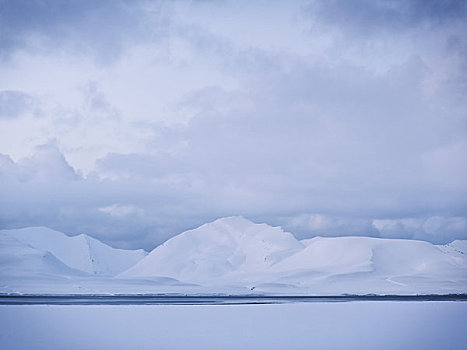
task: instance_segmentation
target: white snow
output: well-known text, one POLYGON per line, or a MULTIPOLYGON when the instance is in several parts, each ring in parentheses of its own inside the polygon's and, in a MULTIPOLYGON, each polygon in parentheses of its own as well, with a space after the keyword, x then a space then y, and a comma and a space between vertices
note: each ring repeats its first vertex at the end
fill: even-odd
POLYGON ((174 237, 155 249, 144 259, 128 270, 118 276, 120 277, 167 276, 183 281, 202 283, 220 278, 232 273, 238 274, 262 272, 275 263, 305 247, 290 234, 277 227, 272 227, 265 224, 255 224, 241 217, 229 217, 212 222, 174 237))
POLYGON ((0 230, 0 238, 5 239, 11 238, 27 247, 31 250, 47 251, 64 264, 70 268, 82 271, 90 274, 112 276, 117 274, 130 267, 143 258, 147 254, 142 250, 130 250, 116 249, 104 244, 93 238, 83 234, 77 236, 71 237, 59 232, 43 227, 31 227, 22 229, 4 230, 0 230))
POLYGON ((70 268, 48 251, 34 248, 6 234, 0 234, 0 276, 3 280, 8 276, 33 276, 40 277, 60 275, 82 275, 83 273, 77 270, 70 268))
POLYGON ((62 233, 45 228, 31 228, 0 231, 0 293, 172 293, 195 294, 225 293, 238 294, 253 293, 294 294, 436 294, 467 293, 467 242, 458 240, 446 245, 435 245, 423 241, 361 237, 317 237, 300 241, 280 228, 262 224, 256 224, 242 217, 223 218, 177 235, 156 248, 148 256, 143 250, 133 251, 112 248, 86 235, 70 237, 62 233))
POLYGON ((253 289, 257 292, 286 292, 315 294, 344 293, 393 293, 397 294, 438 293, 467 292, 467 259, 462 252, 465 247, 465 241, 456 241, 447 246, 438 246, 423 241, 361 237, 347 237, 327 238, 321 237, 300 241, 281 229, 263 224, 255 224, 241 217, 230 217, 217 220, 174 237, 155 249, 146 257, 117 277, 138 277, 165 276, 188 282, 210 286, 239 285, 253 289))

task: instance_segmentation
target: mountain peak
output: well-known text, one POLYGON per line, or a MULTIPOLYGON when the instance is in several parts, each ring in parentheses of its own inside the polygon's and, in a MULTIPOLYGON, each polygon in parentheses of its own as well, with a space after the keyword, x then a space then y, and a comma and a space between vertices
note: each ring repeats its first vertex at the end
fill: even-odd
POLYGON ((227 216, 229 217, 225 217, 219 218, 207 224, 208 225, 226 225, 237 228, 242 229, 240 228, 245 228, 252 225, 255 225, 255 223, 247 219, 242 216, 227 216))
POLYGON ((268 266, 304 247, 292 234, 285 232, 280 227, 273 227, 266 224, 256 224, 240 216, 233 216, 218 219, 192 230, 186 231, 170 239, 160 246, 154 249, 149 255, 134 266, 120 275, 122 277, 147 276, 166 276, 190 282, 196 282, 200 279, 216 279, 231 272, 246 271, 254 273, 262 271, 268 266))
POLYGON ((145 252, 138 250, 137 251, 127 250, 115 249, 87 235, 83 234, 71 237, 61 232, 45 227, 28 227, 28 228, 5 230, 0 230, 2 235, 11 237, 17 241, 33 249, 50 252, 55 257, 69 267, 84 272, 91 274, 106 275, 114 275, 126 269, 138 261, 145 256, 145 252))

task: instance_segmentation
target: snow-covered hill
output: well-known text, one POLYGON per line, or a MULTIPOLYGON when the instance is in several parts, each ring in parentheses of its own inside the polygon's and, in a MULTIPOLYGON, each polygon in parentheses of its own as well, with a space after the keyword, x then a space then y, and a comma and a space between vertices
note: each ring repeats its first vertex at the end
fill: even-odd
POLYGON ((430 294, 467 293, 467 241, 455 241, 446 245, 434 245, 425 241, 383 239, 364 237, 343 237, 331 238, 317 237, 300 241, 280 228, 262 224, 256 224, 242 217, 229 217, 214 221, 175 236, 156 248, 148 255, 142 250, 132 251, 112 248, 86 235, 71 237, 51 229, 39 227, 0 231, 0 292, 61 293, 228 293, 236 294, 255 293, 303 294, 430 294))
POLYGON ((48 251, 37 249, 14 238, 6 234, 0 234, 0 278, 2 282, 12 278, 29 278, 34 277, 37 282, 38 279, 59 276, 81 276, 86 274, 84 272, 71 268, 58 259, 48 251))
POLYGON ((117 277, 133 278, 164 276, 203 285, 240 285, 259 291, 301 290, 316 294, 325 293, 448 293, 467 292, 467 258, 465 254, 466 241, 457 241, 445 246, 437 246, 424 241, 383 239, 364 237, 315 238, 299 241, 282 229, 264 224, 255 224, 241 217, 230 217, 217 220, 174 237, 155 249, 146 257, 117 277))
MULTIPOLYGON (((49 258, 54 260, 54 266, 60 263, 67 268, 94 275, 98 275, 113 276, 127 269, 136 263, 147 254, 142 250, 130 250, 116 249, 104 244, 93 238, 83 234, 77 236, 71 237, 59 232, 43 227, 29 227, 29 228, 6 230, 0 230, 0 238, 2 242, 2 249, 0 255, 0 259, 10 256, 15 261, 20 261, 24 267, 22 272, 26 272, 28 266, 34 270, 37 263, 26 263, 27 260, 44 255, 49 258), (3 242, 9 242, 9 244, 3 244, 3 242)), ((13 264, 8 269, 12 274, 17 266, 13 264)), ((6 262, 0 264, 0 269, 6 269, 6 262)), ((39 259, 43 263, 43 259, 39 259)))
POLYGON ((298 241, 290 234, 277 227, 272 227, 265 224, 255 224, 241 217, 229 217, 206 224, 196 229, 179 234, 156 248, 144 259, 128 270, 118 276, 123 277, 169 276, 179 280, 200 283, 206 283, 233 274, 248 274, 265 271, 270 266, 303 249, 304 245, 298 241))

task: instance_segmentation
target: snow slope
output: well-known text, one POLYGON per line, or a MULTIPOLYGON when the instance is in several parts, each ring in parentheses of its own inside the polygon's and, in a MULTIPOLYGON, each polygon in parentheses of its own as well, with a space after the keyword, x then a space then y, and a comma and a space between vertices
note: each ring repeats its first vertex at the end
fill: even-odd
POLYGON ((467 293, 467 241, 455 241, 446 245, 435 245, 422 241, 361 237, 313 238, 300 241, 280 228, 262 224, 256 224, 242 217, 228 217, 211 222, 173 237, 147 255, 143 250, 131 251, 112 248, 86 235, 71 237, 51 229, 39 227, 0 231, 0 293, 22 292, 35 293, 161 293, 204 294, 221 293, 242 294, 249 293, 300 294, 429 294, 467 293))
POLYGON ((467 292, 467 260, 463 253, 456 251, 445 246, 438 246, 423 241, 392 239, 384 239, 365 237, 347 237, 329 238, 317 237, 303 242, 307 247, 295 255, 280 262, 272 268, 278 281, 312 289, 314 287, 355 293, 384 291, 386 293, 436 293, 441 292, 446 293, 467 292))
MULTIPOLYGON (((26 267, 25 259, 30 257, 31 254, 22 254, 18 252, 27 250, 31 251, 35 250, 40 253, 34 253, 40 255, 43 250, 69 268, 81 271, 90 274, 112 276, 117 274, 127 269, 136 263, 147 254, 142 250, 130 250, 116 249, 102 243, 95 239, 83 234, 74 237, 70 237, 60 232, 43 227, 29 227, 29 228, 9 230, 0 230, 0 238, 4 241, 12 242, 9 237, 17 242, 10 250, 2 244, 2 251, 0 259, 7 255, 12 257, 18 253, 18 260, 23 260, 22 264, 26 267), (19 244, 23 244, 23 248, 19 249, 19 244)), ((30 264, 31 269, 35 268, 34 264, 30 264)))
POLYGON ((54 255, 47 251, 34 248, 6 234, 0 234, 0 277, 3 281, 9 277, 14 277, 21 278, 25 276, 34 276, 36 279, 57 276, 80 276, 85 274, 83 272, 73 269, 66 265, 55 257, 54 255))
POLYGON ((123 277, 167 276, 183 281, 201 283, 206 283, 233 274, 239 275, 244 274, 261 273, 276 263, 304 248, 303 244, 296 240, 292 234, 284 232, 281 228, 269 226, 265 224, 255 224, 241 217, 227 217, 204 225, 196 229, 187 231, 176 236, 154 249, 150 254, 128 270, 118 276, 123 277))
POLYGON ((424 241, 383 239, 364 237, 315 238, 301 241, 279 228, 261 224, 255 224, 241 217, 230 217, 217 220, 174 237, 155 249, 147 257, 116 277, 135 278, 165 276, 187 282, 216 286, 235 285, 248 287, 256 291, 275 292, 284 290, 317 294, 324 293, 463 293, 467 292, 467 259, 464 252, 466 241, 457 241, 445 246, 437 246, 424 241))

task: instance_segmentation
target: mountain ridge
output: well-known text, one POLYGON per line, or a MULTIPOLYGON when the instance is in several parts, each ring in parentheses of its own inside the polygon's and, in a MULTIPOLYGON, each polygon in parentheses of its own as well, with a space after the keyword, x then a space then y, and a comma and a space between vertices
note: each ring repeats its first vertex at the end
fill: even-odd
POLYGON ((27 227, 27 228, 7 230, 0 230, 0 235, 11 237, 20 242, 29 246, 34 249, 49 251, 53 255, 59 260, 71 268, 91 274, 96 275, 114 275, 129 267, 147 254, 142 250, 126 250, 113 248, 103 243, 96 239, 84 234, 73 236, 68 236, 61 232, 45 227, 27 227))
POLYGON ((464 245, 464 241, 453 242, 449 245, 439 246, 423 241, 352 236, 340 237, 315 237, 310 239, 299 241, 291 234, 279 228, 263 224, 256 224, 242 217, 229 217, 219 219, 175 236, 157 247, 135 265, 118 275, 117 278, 137 278, 161 276, 174 278, 183 281, 205 285, 216 285, 237 284, 258 290, 261 285, 267 290, 273 286, 288 288, 304 288, 308 290, 328 290, 333 286, 339 291, 371 292, 372 285, 377 291, 400 292, 428 291, 439 288, 447 291, 460 286, 464 293, 467 289, 467 260, 461 249, 464 245))
POLYGON ((122 292, 172 292, 195 293, 202 291, 240 293, 253 290, 257 293, 302 294, 312 295, 347 294, 440 294, 467 293, 467 241, 457 240, 445 245, 436 245, 423 241, 366 237, 362 236, 320 237, 298 240, 290 233, 279 227, 255 223, 242 217, 234 216, 216 220, 176 235, 155 248, 148 254, 141 250, 133 251, 112 248, 87 235, 69 236, 47 228, 30 228, 0 231, 0 290, 9 289, 21 281, 19 289, 34 286, 43 282, 46 289, 58 288, 54 281, 61 278, 64 288, 103 292, 111 290, 122 292), (44 276, 48 278, 48 285, 40 279, 44 276))

